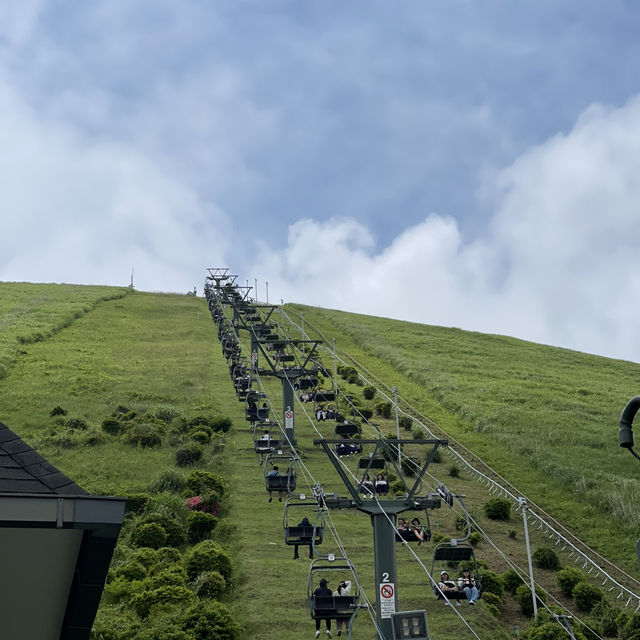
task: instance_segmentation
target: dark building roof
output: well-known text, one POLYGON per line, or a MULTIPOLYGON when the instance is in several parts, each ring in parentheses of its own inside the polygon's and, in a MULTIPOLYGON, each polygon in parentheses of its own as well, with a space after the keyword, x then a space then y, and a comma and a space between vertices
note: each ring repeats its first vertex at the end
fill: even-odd
POLYGON ((52 465, 14 433, 4 424, 0 421, 0 493, 33 494, 50 494, 73 496, 87 495, 89 494, 52 465))

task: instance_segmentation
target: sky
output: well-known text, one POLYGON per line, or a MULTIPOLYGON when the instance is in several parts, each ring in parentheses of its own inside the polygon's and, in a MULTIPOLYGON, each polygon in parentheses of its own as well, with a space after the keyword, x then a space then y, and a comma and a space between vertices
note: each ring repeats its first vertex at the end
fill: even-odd
POLYGON ((634 0, 538 0, 526 3, 509 0, 410 0, 400 3, 375 0, 102 0, 8 0, 0 4, 0 280, 127 285, 132 273, 138 290, 184 292, 203 285, 207 267, 226 266, 252 285, 258 280, 258 299, 282 300, 499 334, 640 362, 640 9, 634 0))

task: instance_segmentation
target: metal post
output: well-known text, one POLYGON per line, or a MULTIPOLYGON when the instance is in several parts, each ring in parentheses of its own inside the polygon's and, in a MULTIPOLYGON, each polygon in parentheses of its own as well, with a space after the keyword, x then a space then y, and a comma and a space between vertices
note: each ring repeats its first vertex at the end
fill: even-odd
POLYGON ((251 346, 250 350, 251 356, 251 366, 256 372, 258 368, 258 351, 259 353, 258 337, 256 334, 254 329, 251 329, 250 333, 251 339, 251 346))
POLYGON ((528 508, 526 500, 524 497, 520 497, 519 501, 522 511, 524 527, 526 551, 527 551, 528 564, 530 580, 530 587, 532 594, 532 596, 534 619, 537 619, 537 602, 533 572, 531 552, 528 532, 527 517, 526 513, 528 508))
POLYGON ((332 337, 333 355, 333 362, 334 368, 333 366, 334 380, 334 390, 337 399, 338 393, 338 389, 337 366, 337 360, 336 343, 336 339, 332 337))
POLYGON ((375 583, 377 591, 376 600, 376 616, 379 627, 383 635, 383 640, 392 640, 393 634, 392 614, 397 611, 397 585, 395 540, 396 530, 393 521, 384 513, 371 514, 371 519, 374 532, 374 551, 375 583))
MULTIPOLYGON (((302 313, 300 314, 301 318, 301 330, 302 340, 306 339, 305 338, 304 321, 304 314, 302 313)), ((305 351, 305 345, 303 341, 302 346, 302 352, 304 355, 305 351)))
POLYGON ((283 392, 283 424, 288 441, 293 445, 295 444, 294 409, 295 399, 294 395, 293 382, 285 376, 282 378, 283 392))
POLYGON ((269 284, 268 281, 265 281, 266 291, 266 304, 269 304, 269 292, 268 288, 269 284))
MULTIPOLYGON (((398 399, 397 388, 395 385, 392 389, 394 397, 395 415, 397 438, 399 441, 400 439, 399 415, 398 412, 398 399)), ((401 466, 401 448, 398 443, 398 465, 401 466)))
POLYGON ((254 284, 255 300, 256 304, 258 301, 258 283, 257 278, 254 278, 254 284))

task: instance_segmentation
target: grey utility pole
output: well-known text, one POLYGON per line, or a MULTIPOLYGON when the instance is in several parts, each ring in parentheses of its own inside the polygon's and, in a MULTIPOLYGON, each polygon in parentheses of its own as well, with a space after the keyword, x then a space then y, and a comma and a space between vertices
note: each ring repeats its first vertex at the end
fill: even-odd
MULTIPOLYGON (((322 446, 341 478, 350 496, 345 498, 323 496, 324 505, 330 509, 355 509, 370 515, 374 537, 374 565, 376 592, 376 610, 377 624, 381 632, 380 640, 393 640, 394 636, 392 615, 398 610, 396 553, 395 549, 396 519, 398 514, 410 510, 422 510, 439 508, 441 504, 440 496, 433 494, 422 496, 416 495, 421 486, 424 473, 434 457, 439 446, 448 446, 447 440, 404 440, 401 444, 415 444, 433 446, 430 451, 412 486, 407 485, 401 470, 394 460, 390 460, 397 476, 407 490, 404 498, 390 499, 373 497, 369 498, 362 497, 359 487, 354 486, 331 447, 344 442, 338 439, 332 440, 314 440, 314 446, 322 446)), ((374 444, 375 448, 370 460, 378 458, 387 450, 388 445, 400 446, 400 440, 354 440, 352 444, 369 445, 374 444)))
POLYGON ((526 551, 527 551, 528 565, 530 580, 530 586, 532 597, 534 619, 537 619, 537 599, 535 589, 535 583, 533 575, 533 570, 527 522, 527 511, 528 507, 526 499, 523 497, 519 497, 519 502, 522 511, 524 527, 526 551))
MULTIPOLYGON (((395 412, 395 419, 396 425, 397 439, 400 440, 399 414, 398 413, 398 391, 396 386, 393 386, 392 391, 393 391, 395 412)), ((398 449, 398 465, 402 464, 401 463, 401 451, 399 446, 398 449)))

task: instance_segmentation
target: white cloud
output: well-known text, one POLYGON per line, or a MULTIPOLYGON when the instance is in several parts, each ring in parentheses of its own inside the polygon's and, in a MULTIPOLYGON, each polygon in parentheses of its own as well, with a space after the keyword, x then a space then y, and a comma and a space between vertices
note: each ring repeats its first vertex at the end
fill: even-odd
POLYGON ((251 271, 270 282, 271 297, 417 321, 504 334, 640 362, 640 250, 640 97, 620 108, 610 109, 594 106, 587 110, 568 134, 556 136, 528 152, 499 174, 493 186, 495 207, 490 227, 474 240, 465 242, 454 219, 434 214, 397 236, 382 251, 374 248, 369 230, 354 220, 300 221, 291 227, 287 247, 279 252, 262 252, 251 271))
POLYGON ((222 262, 227 245, 228 220, 213 204, 202 202, 194 191, 161 170, 150 159, 126 144, 97 141, 77 129, 42 117, 32 109, 5 83, 0 80, 0 181, 2 187, 2 214, 0 218, 0 280, 59 281, 104 284, 128 284, 131 266, 135 267, 137 287, 143 289, 182 291, 202 283, 205 267, 211 261, 222 262))

